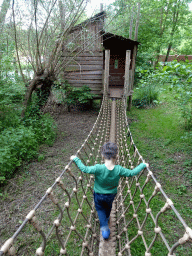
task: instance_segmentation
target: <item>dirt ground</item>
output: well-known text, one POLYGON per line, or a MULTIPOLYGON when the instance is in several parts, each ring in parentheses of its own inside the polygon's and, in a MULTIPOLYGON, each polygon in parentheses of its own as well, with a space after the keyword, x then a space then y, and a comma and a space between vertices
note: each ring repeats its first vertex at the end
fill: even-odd
POLYGON ((4 188, 3 197, 1 197, 0 208, 0 245, 16 231, 30 210, 32 210, 39 201, 46 191, 54 182, 64 168, 68 163, 71 155, 76 153, 76 152, 82 144, 92 127, 98 115, 98 110, 81 111, 73 110, 69 113, 64 109, 55 109, 57 110, 51 111, 57 126, 58 131, 56 140, 52 146, 42 145, 39 152, 41 162, 37 159, 25 164, 9 182, 4 188))

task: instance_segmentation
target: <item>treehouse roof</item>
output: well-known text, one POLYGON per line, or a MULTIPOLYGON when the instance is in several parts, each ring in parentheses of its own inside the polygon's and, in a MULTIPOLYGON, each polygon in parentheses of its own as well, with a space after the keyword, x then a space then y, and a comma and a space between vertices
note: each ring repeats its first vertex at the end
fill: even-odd
POLYGON ((133 45, 139 45, 139 42, 133 40, 117 35, 111 33, 107 33, 103 32, 103 45, 105 49, 112 49, 114 50, 118 48, 119 46, 121 49, 122 50, 126 50, 131 49, 135 46, 133 45))
POLYGON ((106 17, 106 13, 107 12, 103 11, 99 13, 81 23, 75 26, 72 30, 72 32, 79 29, 83 29, 82 28, 87 26, 87 25, 91 26, 91 25, 95 26, 95 23, 99 24, 100 28, 100 32, 102 36, 103 45, 105 49, 111 49, 115 48, 119 46, 124 49, 132 49, 134 45, 139 45, 139 42, 115 34, 107 32, 104 29, 104 20, 106 17))
POLYGON ((99 13, 88 19, 87 19, 83 22, 75 26, 74 27, 72 30, 72 32, 75 30, 79 29, 86 26, 86 25, 91 24, 95 22, 101 21, 102 20, 103 22, 106 16, 106 12, 104 11, 103 11, 99 13))

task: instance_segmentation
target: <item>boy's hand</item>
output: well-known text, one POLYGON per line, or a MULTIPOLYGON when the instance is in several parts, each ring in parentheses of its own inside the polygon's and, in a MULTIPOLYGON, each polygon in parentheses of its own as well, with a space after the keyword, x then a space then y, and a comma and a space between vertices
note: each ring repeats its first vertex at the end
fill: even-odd
POLYGON ((147 163, 145 163, 146 167, 149 168, 149 164, 147 163))
POLYGON ((77 156, 74 155, 73 154, 70 158, 70 160, 72 160, 77 156))

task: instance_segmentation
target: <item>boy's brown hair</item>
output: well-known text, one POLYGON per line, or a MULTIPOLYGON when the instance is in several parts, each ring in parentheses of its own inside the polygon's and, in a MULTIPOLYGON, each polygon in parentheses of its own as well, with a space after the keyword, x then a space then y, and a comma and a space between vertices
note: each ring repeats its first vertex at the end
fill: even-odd
POLYGON ((108 142, 104 144, 101 149, 101 153, 104 157, 104 158, 109 160, 110 159, 112 158, 115 159, 118 153, 118 148, 116 144, 111 142, 108 142))

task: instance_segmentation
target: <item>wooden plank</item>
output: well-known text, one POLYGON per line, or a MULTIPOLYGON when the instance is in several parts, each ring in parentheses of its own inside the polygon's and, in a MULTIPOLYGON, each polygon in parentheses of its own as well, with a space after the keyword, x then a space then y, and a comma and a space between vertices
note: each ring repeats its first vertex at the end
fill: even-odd
POLYGON ((101 65, 79 65, 81 66, 75 65, 70 65, 66 67, 65 71, 82 71, 86 70, 88 71, 101 69, 100 70, 104 69, 103 68, 103 66, 101 65))
POLYGON ((88 63, 86 64, 84 64, 82 65, 80 64, 78 65, 79 64, 73 65, 74 64, 66 66, 68 67, 72 67, 81 68, 82 71, 85 67, 85 71, 87 67, 89 67, 93 68, 97 67, 97 71, 98 69, 102 70, 103 69, 103 65, 92 65, 88 63))
POLYGON ((71 82, 71 85, 78 88, 84 86, 82 85, 87 85, 90 89, 97 90, 98 90, 98 91, 103 89, 102 84, 94 84, 96 85, 92 84, 91 85, 87 84, 74 84, 76 83, 72 84, 71 82))
POLYGON ((103 66, 103 60, 96 61, 89 59, 91 60, 84 60, 84 58, 82 58, 78 60, 73 60, 69 61, 69 65, 79 65, 77 64, 82 65, 98 65, 103 66))
POLYGON ((96 65, 103 66, 103 60, 96 61, 92 60, 88 60, 90 61, 82 59, 78 61, 74 64, 77 64, 77 62, 81 65, 96 65))
POLYGON ((94 75, 102 75, 103 74, 103 70, 96 70, 94 71, 86 71, 79 73, 81 72, 68 72, 70 73, 66 72, 66 74, 67 74, 79 76, 80 75, 91 75, 89 76, 94 75))
POLYGON ((102 84, 102 80, 101 79, 99 80, 79 80, 81 79, 77 80, 73 80, 69 79, 71 80, 68 79, 69 84, 70 83, 85 84, 102 84))
POLYGON ((93 56, 103 56, 103 51, 86 51, 88 52, 85 51, 81 53, 80 52, 79 56, 86 56, 84 57, 93 56))
POLYGON ((87 56, 89 57, 82 56, 82 57, 80 56, 79 56, 75 58, 78 62, 78 60, 82 60, 83 57, 83 59, 84 60, 89 61, 93 60, 94 61, 98 61, 102 60, 103 62, 103 56, 98 57, 100 56, 87 56))
POLYGON ((91 85, 83 84, 71 84, 71 86, 78 88, 82 87, 82 86, 86 85, 92 90, 98 91, 103 90, 103 88, 101 84, 100 85, 96 84, 98 85, 92 87, 91 85))
POLYGON ((87 51, 81 52, 81 53, 77 51, 77 52, 70 53, 72 52, 70 52, 62 55, 62 57, 75 57, 73 56, 78 57, 103 57, 103 51, 87 51))
POLYGON ((79 79, 88 80, 102 80, 102 75, 86 75, 82 74, 76 75, 72 75, 68 74, 70 75, 66 75, 66 79, 75 80, 79 79))
MULTIPOLYGON (((121 82, 122 83, 123 81, 122 77, 113 77, 111 76, 109 80, 109 84, 112 85, 116 85, 114 83, 116 82, 117 83, 121 82), (111 83, 113 84, 110 84, 111 83)), ((122 85, 123 85, 124 84, 122 84, 122 85)))

